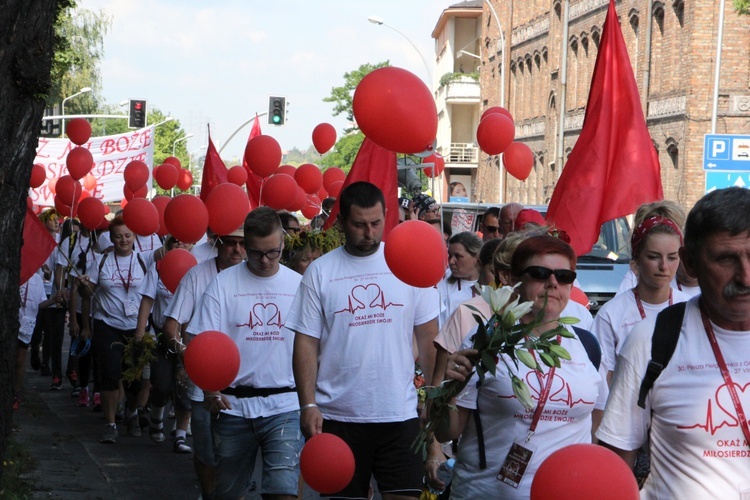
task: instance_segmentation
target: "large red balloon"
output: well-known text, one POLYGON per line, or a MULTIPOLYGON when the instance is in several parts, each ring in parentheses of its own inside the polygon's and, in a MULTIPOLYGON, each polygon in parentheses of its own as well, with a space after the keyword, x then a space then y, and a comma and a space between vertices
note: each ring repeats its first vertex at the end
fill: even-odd
POLYGON ((172 199, 168 196, 157 196, 153 198, 152 202, 157 209, 159 216, 159 228, 157 232, 158 236, 163 237, 168 234, 168 229, 165 222, 164 217, 165 210, 167 205, 172 199))
POLYGON ((353 453, 347 443, 337 436, 329 433, 320 433, 309 439, 303 447, 300 457, 300 472, 305 482, 314 490, 323 494, 333 494, 345 488, 352 480, 355 470, 355 461, 353 453))
POLYGON ((321 123, 315 127, 312 133, 312 138, 313 144, 319 154, 323 154, 327 152, 332 148, 336 141, 336 132, 334 127, 328 123, 321 123))
POLYGON ((486 117, 487 115, 495 113, 499 113, 506 116, 512 121, 514 121, 513 117, 510 112, 506 109, 502 107, 498 106, 493 106, 495 107, 491 107, 484 111, 480 118, 480 121, 486 117))
POLYGON ((248 175, 246 169, 241 165, 237 165, 232 167, 228 170, 227 177, 227 181, 238 186, 243 186, 247 181, 248 175))
POLYGON ((500 154, 512 143, 515 136, 515 127, 513 121, 506 116, 500 113, 492 113, 487 115, 480 122, 477 129, 477 141, 481 149, 488 155, 496 155, 500 154))
POLYGON ((306 163, 297 168, 294 177, 298 185, 308 194, 315 194, 320 190, 323 180, 323 176, 319 168, 315 164, 306 163))
POLYGON ((197 264, 196 258, 188 251, 182 248, 176 248, 167 252, 162 259, 157 262, 157 270, 160 278, 164 285, 171 293, 175 292, 180 281, 187 271, 197 264))
POLYGON ((145 198, 148 193, 148 186, 144 185, 134 191, 130 189, 127 185, 123 185, 123 194, 126 200, 129 201, 135 198, 145 198))
POLYGON ((442 234, 431 225, 423 221, 413 220, 399 224, 391 230, 385 243, 384 254, 387 265, 396 277, 409 285, 422 288, 434 287, 444 276, 448 265, 447 249, 442 234), (415 242, 419 242, 420 252, 414 252, 415 242))
POLYGON ((143 236, 148 236, 157 232, 159 228, 159 214, 157 208, 149 201, 144 198, 132 198, 123 210, 123 220, 128 228, 138 235, 143 236))
POLYGON ((192 382, 205 391, 219 391, 224 389, 232 383, 238 374, 240 365, 240 355, 237 346, 229 336, 221 332, 208 330, 203 332, 191 339, 184 354, 184 361, 185 369, 192 382))
POLYGON ((259 135, 248 141, 244 154, 244 158, 247 162, 252 172, 262 177, 267 177, 273 174, 279 166, 281 161, 282 155, 281 147, 273 137, 266 135, 259 135))
POLYGON ((611 450, 595 444, 574 444, 562 448, 552 453, 542 462, 533 478, 530 495, 531 500, 544 500, 552 498, 559 500, 576 500, 586 498, 605 498, 609 500, 638 500, 639 490, 635 477, 627 464, 611 450))
POLYGON ((321 202, 317 195, 311 194, 307 196, 307 201, 305 205, 301 210, 302 214, 308 219, 311 219, 320 213, 321 209, 321 202))
POLYGON ((424 163, 433 163, 436 165, 433 167, 426 167, 422 170, 426 176, 430 178, 435 178, 439 176, 444 171, 445 161, 443 157, 438 153, 434 153, 423 160, 424 163))
POLYGON ((294 178, 297 168, 291 165, 286 164, 280 166, 275 170, 274 174, 284 174, 289 175, 294 178))
POLYGON ((71 149, 66 158, 66 165, 71 177, 76 180, 81 179, 89 173, 93 167, 93 157, 91 153, 88 149, 79 146, 71 149))
POLYGON ((54 206, 58 213, 64 217, 70 217, 73 212, 71 210, 71 205, 65 203, 61 200, 59 196, 54 196, 54 206))
POLYGON ((400 153, 417 153, 425 151, 435 140, 437 131, 437 111, 433 95, 421 79, 407 70, 395 67, 384 67, 375 70, 364 77, 355 90, 353 98, 353 111, 357 124, 365 135, 378 145, 388 150, 400 153))
POLYGON ((81 224, 87 229, 92 230, 96 230, 105 218, 105 206, 102 201, 94 197, 90 197, 81 201, 78 207, 78 214, 81 224))
POLYGON ((75 180, 69 175, 65 175, 59 178, 55 186, 57 196, 63 204, 69 207, 73 205, 74 200, 77 201, 80 197, 82 191, 82 187, 79 181, 75 180))
POLYGON ((297 186, 296 195, 292 204, 287 207, 290 212, 294 212, 299 211, 303 209, 307 203, 307 196, 308 196, 305 192, 301 187, 297 186))
POLYGON ((296 194, 297 184, 293 178, 285 174, 275 174, 266 180, 261 189, 261 204, 277 210, 284 210, 289 208, 294 202, 296 194))
POLYGON ((528 178, 533 168, 534 160, 534 156, 532 151, 525 143, 519 142, 512 142, 506 149, 503 156, 503 164, 508 172, 516 178, 522 181, 528 178))
POLYGON ((182 168, 181 162, 180 161, 177 157, 173 156, 168 156, 170 157, 165 158, 164 163, 169 163, 175 166, 178 170, 182 168))
POLYGON ((188 194, 183 194, 175 197, 168 203, 165 209, 164 217, 165 223, 170 234, 180 241, 187 243, 195 243, 201 239, 205 233, 208 226, 208 212, 204 203, 196 196, 188 194))
POLYGON ((339 194, 341 190, 343 187, 344 181, 337 181, 332 184, 328 190, 329 197, 330 196, 336 198, 339 194))
POLYGON ((69 120, 66 124, 66 134, 73 143, 79 146, 83 145, 90 139, 92 131, 90 123, 85 118, 75 118, 69 120))
POLYGON ((164 163, 154 169, 154 179, 161 188, 165 190, 169 190, 175 187, 179 179, 180 171, 178 167, 170 163, 164 163))
POLYGON ((139 160, 133 160, 126 165, 124 172, 124 179, 126 184, 132 191, 136 191, 146 184, 149 179, 149 168, 145 163, 139 160))
POLYGON ((250 209, 248 197, 244 190, 235 184, 229 183, 222 183, 213 188, 206 199, 205 204, 209 215, 208 224, 209 228, 217 235, 226 235, 231 233, 242 225, 250 209))
POLYGON ((46 179, 46 169, 44 165, 40 164, 34 164, 32 168, 30 180, 30 188, 38 188, 43 184, 46 179))
POLYGON ((328 167, 323 173, 323 185, 326 190, 330 193, 332 184, 338 181, 344 181, 346 178, 346 174, 341 168, 337 167, 328 167))
POLYGON ((183 191, 187 191, 192 186, 193 182, 193 177, 191 172, 187 169, 181 169, 179 172, 179 178, 177 182, 177 187, 183 191))

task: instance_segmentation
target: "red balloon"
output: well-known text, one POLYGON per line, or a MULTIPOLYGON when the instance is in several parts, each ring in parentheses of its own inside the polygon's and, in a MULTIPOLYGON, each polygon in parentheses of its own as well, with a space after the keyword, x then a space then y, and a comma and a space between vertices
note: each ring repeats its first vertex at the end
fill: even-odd
POLYGON ((308 219, 311 219, 320 213, 321 209, 321 202, 317 195, 307 195, 307 201, 305 205, 301 210, 302 214, 308 219))
POLYGON ((319 168, 315 164, 306 163, 297 168, 294 177, 298 185, 308 194, 316 194, 322 185, 323 177, 319 168))
POLYGON ((322 186, 316 194, 316 196, 321 200, 325 200, 327 197, 328 199, 328 194, 327 190, 323 187, 322 186))
POLYGON ((139 160, 134 160, 126 165, 124 172, 124 177, 126 185, 133 191, 136 191, 146 184, 149 179, 149 168, 145 163, 139 160))
POLYGON ((345 181, 337 181, 332 184, 328 190, 329 197, 330 196, 336 198, 339 194, 343 186, 344 182, 345 181))
POLYGON ((79 146, 71 149, 66 158, 66 165, 70 175, 75 180, 79 180, 89 173, 93 167, 94 163, 92 153, 87 149, 79 146))
POLYGON ((73 205, 73 202, 78 200, 82 191, 82 187, 79 181, 75 180, 69 175, 65 175, 59 178, 55 186, 57 196, 63 204, 69 207, 73 205))
POLYGON ((582 305, 588 309, 590 309, 590 301, 586 294, 579 288, 575 286, 571 287, 570 299, 582 305))
POLYGON ((248 141, 244 154, 244 158, 252 172, 262 177, 267 177, 273 174, 280 165, 282 154, 281 148, 278 143, 273 137, 266 135, 259 135, 248 141))
POLYGON ((168 190, 174 188, 178 181, 180 173, 179 167, 177 167, 170 163, 164 163, 154 169, 154 178, 161 189, 168 190))
POLYGON ((173 156, 168 156, 170 157, 165 158, 164 163, 168 163, 174 165, 178 170, 182 168, 181 162, 180 161, 177 157, 173 156))
POLYGON ((57 183, 59 179, 58 177, 53 177, 53 178, 49 180, 47 184, 50 191, 53 195, 56 195, 57 185, 57 183))
POLYGON ((105 218, 105 206, 102 201, 94 197, 90 197, 81 201, 78 207, 78 214, 81 224, 87 229, 92 230, 96 230, 105 218))
POLYGON ((480 118, 480 123, 487 115, 495 113, 499 113, 507 117, 512 121, 514 121, 513 117, 510 112, 506 109, 502 107, 498 106, 493 106, 484 111, 480 118))
POLYGON ((530 495, 531 500, 540 500, 552 498, 559 500, 575 500, 583 498, 606 498, 610 500, 635 500, 639 498, 639 490, 635 477, 627 464, 611 450, 595 444, 572 444, 564 447, 552 453, 541 463, 532 481, 530 495))
POLYGON ((424 151, 435 141, 437 130, 437 111, 433 95, 423 81, 409 71, 395 67, 385 67, 374 70, 364 77, 355 90, 353 98, 353 114, 362 132, 376 144, 388 150, 400 153, 419 153, 424 151))
POLYGON ((426 167, 422 170, 427 177, 434 178, 440 176, 444 170, 445 161, 443 157, 438 153, 434 153, 423 160, 424 163, 433 163, 436 165, 433 167, 426 167))
POLYGON ((46 169, 44 165, 40 164, 34 164, 32 168, 30 180, 30 188, 38 188, 43 184, 46 179, 46 169))
POLYGON ((229 182, 238 186, 243 186, 247 181, 248 175, 246 169, 241 165, 236 165, 229 169, 227 175, 228 182, 229 182))
POLYGON ((261 189, 261 204, 272 208, 276 210, 285 210, 293 203, 296 195, 297 184, 293 178, 285 174, 275 174, 267 179, 261 189))
POLYGON ((182 248, 176 248, 167 252, 162 259, 157 262, 157 271, 162 282, 171 293, 175 292, 180 281, 187 271, 197 264, 196 258, 188 251, 182 248))
POLYGON ((338 181, 344 181, 346 178, 346 174, 341 168, 337 167, 328 167, 323 173, 323 185, 326 190, 330 193, 332 184, 338 181))
POLYGON ((85 118, 76 118, 69 120, 66 124, 66 134, 73 143, 79 146, 83 145, 90 139, 92 131, 90 123, 85 118))
POLYGON ((187 169, 181 169, 179 173, 179 178, 177 182, 177 187, 183 191, 187 191, 192 186, 193 182, 193 177, 191 172, 187 169))
POLYGON ((106 219, 106 216, 101 223, 96 229, 99 231, 109 230, 108 229, 110 221, 106 219))
POLYGON ((120 202, 120 208, 121 210, 124 209, 127 204, 128 204, 128 200, 125 198, 123 198, 120 202))
POLYGON ((127 185, 123 185, 123 193, 127 201, 130 201, 135 198, 145 198, 148 193, 148 188, 146 185, 142 186, 138 189, 136 191, 132 191, 127 185))
POLYGON ((312 133, 312 139, 314 147, 321 155, 327 152, 332 148, 336 141, 336 132, 334 127, 328 123, 321 123, 315 127, 312 133))
POLYGON ((278 167, 274 173, 275 174, 284 174, 289 175, 294 178, 297 168, 291 165, 286 164, 278 167))
POLYGON ((173 199, 168 196, 157 196, 153 198, 152 202, 157 209, 159 216, 159 228, 157 232, 157 236, 163 237, 167 235, 168 231, 164 218, 165 211, 167 204, 173 199))
POLYGON ((208 226, 208 212, 204 203, 196 196, 188 194, 183 194, 175 197, 168 203, 165 209, 164 218, 169 234, 173 235, 177 239, 185 243, 195 243, 202 238, 205 233, 208 226))
POLYGON ((222 183, 213 188, 206 199, 205 203, 208 213, 208 226, 216 235, 226 235, 231 233, 242 225, 250 209, 249 200, 245 191, 236 184, 228 183, 222 183))
POLYGON ((123 210, 123 220, 128 228, 138 235, 143 236, 148 236, 157 232, 159 228, 159 214, 157 208, 149 201, 144 198, 132 198, 123 210))
POLYGON ((490 113, 479 124, 477 130, 477 141, 481 149, 488 155, 496 155, 501 153, 512 143, 515 136, 515 127, 513 121, 506 116, 500 113, 490 113))
POLYGON ((192 382, 205 391, 219 391, 229 386, 234 380, 239 372, 240 362, 239 350, 233 340, 227 335, 221 332, 208 330, 203 332, 196 336, 190 341, 184 354, 184 363, 186 371, 192 382))
POLYGON ((307 195, 301 187, 297 186, 296 195, 293 203, 289 206, 287 208, 290 212, 294 212, 299 211, 303 209, 307 203, 307 195))
POLYGON ((88 190, 86 191, 91 191, 95 190, 97 184, 97 180, 95 176, 93 174, 89 173, 84 177, 83 181, 84 183, 84 189, 88 190))
POLYGON ((533 168, 534 160, 534 156, 532 151, 525 143, 519 142, 512 142, 505 150, 503 157, 503 164, 507 171, 516 178, 522 181, 528 178, 533 168))
POLYGON ((61 200, 59 196, 54 196, 54 206, 58 213, 64 217, 70 217, 72 212, 71 211, 71 206, 65 203, 61 200))
POLYGON ((301 452, 300 459, 300 472, 305 482, 314 490, 323 494, 333 494, 345 488, 352 480, 355 470, 355 461, 353 453, 345 441, 333 434, 327 433, 321 433, 315 435, 306 442, 301 452))
POLYGON ((422 288, 434 287, 444 276, 448 265, 447 249, 442 234, 431 225, 423 221, 411 220, 398 225, 391 230, 385 243, 384 254, 387 265, 396 277, 409 285, 422 288), (419 242, 420 248, 425 251, 414 252, 415 242, 419 242))

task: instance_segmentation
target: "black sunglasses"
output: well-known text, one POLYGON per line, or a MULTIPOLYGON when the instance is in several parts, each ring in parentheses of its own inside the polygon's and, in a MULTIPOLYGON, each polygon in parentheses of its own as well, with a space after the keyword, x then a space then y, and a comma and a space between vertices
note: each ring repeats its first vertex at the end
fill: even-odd
POLYGON ((499 229, 499 227, 495 226, 485 226, 484 228, 486 233, 497 233, 499 229))
POLYGON ((520 273, 522 274, 528 274, 533 279, 541 281, 547 281, 551 275, 554 275, 557 281, 562 284, 572 284, 575 280, 577 276, 575 271, 564 269, 557 269, 553 270, 542 266, 529 266, 520 273))

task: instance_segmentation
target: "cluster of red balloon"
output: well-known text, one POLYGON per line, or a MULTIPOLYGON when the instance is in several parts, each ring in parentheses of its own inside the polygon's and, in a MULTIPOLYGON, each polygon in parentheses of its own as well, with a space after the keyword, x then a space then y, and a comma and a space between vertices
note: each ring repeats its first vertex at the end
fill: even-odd
POLYGON ((154 168, 154 179, 160 187, 165 190, 170 190, 176 187, 182 191, 187 191, 192 186, 193 182, 192 173, 187 169, 183 169, 180 160, 174 156, 170 156, 165 159, 163 164, 154 168))
POLYGON ((489 155, 496 155, 504 153, 503 164, 508 173, 522 181, 528 178, 533 167, 534 160, 533 151, 524 143, 515 141, 515 125, 512 115, 504 107, 497 106, 488 108, 482 115, 477 130, 477 141, 482 151, 489 155))
POLYGON ((443 173, 445 165, 445 161, 441 154, 436 152, 431 155, 424 158, 422 163, 433 163, 435 167, 429 166, 423 168, 423 172, 427 177, 432 178, 437 178, 443 173))

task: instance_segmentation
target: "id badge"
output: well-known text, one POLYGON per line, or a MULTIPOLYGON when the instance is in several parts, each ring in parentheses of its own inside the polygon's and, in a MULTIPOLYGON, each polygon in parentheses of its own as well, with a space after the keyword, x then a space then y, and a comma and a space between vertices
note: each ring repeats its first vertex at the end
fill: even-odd
POLYGON ((134 298, 132 298, 128 297, 125 307, 125 312, 126 316, 137 316, 139 311, 138 312, 139 307, 134 298))
POLYGON ((515 441, 511 447, 509 452, 504 461, 498 474, 497 479, 517 489, 522 480, 530 462, 533 454, 536 450, 536 447, 524 439, 520 439, 515 441))

